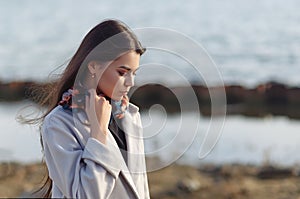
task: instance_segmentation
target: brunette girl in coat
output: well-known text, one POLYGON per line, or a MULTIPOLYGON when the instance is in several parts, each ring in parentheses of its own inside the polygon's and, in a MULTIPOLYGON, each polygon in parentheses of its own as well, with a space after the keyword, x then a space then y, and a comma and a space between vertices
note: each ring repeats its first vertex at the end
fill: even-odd
POLYGON ((44 115, 41 135, 45 160, 49 175, 48 179, 43 188, 45 196, 59 198, 65 197, 70 198, 93 198, 140 199, 149 198, 149 193, 145 163, 142 129, 138 107, 128 101, 127 93, 134 84, 135 73, 139 66, 140 57, 145 51, 132 31, 122 22, 115 20, 107 20, 94 27, 85 37, 60 78, 53 86, 46 100, 50 105, 48 112, 44 115))

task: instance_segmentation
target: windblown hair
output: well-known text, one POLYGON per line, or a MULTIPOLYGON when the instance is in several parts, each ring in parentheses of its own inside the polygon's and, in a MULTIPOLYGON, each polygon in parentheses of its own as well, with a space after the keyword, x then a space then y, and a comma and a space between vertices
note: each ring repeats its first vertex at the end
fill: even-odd
MULTIPOLYGON (((41 126, 45 118, 57 105, 60 100, 63 93, 74 85, 76 78, 81 75, 86 75, 88 62, 94 60, 105 62, 112 61, 123 54, 129 51, 134 51, 142 56, 146 49, 142 47, 136 36, 127 25, 117 20, 107 20, 100 23, 90 30, 84 38, 79 47, 58 80, 56 80, 47 86, 42 88, 43 90, 39 98, 34 100, 40 105, 46 108, 46 112, 41 117, 30 119, 22 123, 38 124, 41 126)), ((47 169, 46 179, 42 187, 37 191, 42 197, 46 198, 51 197, 52 186, 52 182, 47 169)), ((41 144, 43 139, 41 135, 41 144)))

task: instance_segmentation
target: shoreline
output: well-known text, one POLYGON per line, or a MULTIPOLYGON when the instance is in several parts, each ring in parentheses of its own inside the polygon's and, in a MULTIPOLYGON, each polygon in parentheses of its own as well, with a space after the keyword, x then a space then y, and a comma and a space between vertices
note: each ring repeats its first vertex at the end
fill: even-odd
MULTIPOLYGON (((281 167, 269 165, 253 166, 255 165, 230 164, 218 165, 208 164, 197 167, 173 163, 169 166, 159 170, 148 173, 148 178, 151 196, 152 199, 157 199, 198 198, 231 198, 235 199, 252 198, 260 199, 267 198, 279 199, 280 198, 292 198, 297 196, 300 191, 300 171, 299 166, 287 167, 281 167)), ((43 179, 44 166, 40 163, 0 163, 0 197, 29 197, 31 192, 39 186, 43 179)), ((152 162, 157 160, 147 159, 147 162, 152 162)))
MULTIPOLYGON (((252 117, 264 117, 269 115, 280 116, 286 116, 292 119, 300 119, 300 87, 290 86, 277 82, 266 82, 266 83, 255 86, 257 87, 249 88, 239 85, 225 85, 224 89, 225 89, 227 104, 227 110, 226 114, 231 115, 242 115, 252 117)), ((133 87, 129 93, 130 101, 139 106, 141 111, 148 110, 153 104, 161 104, 168 113, 177 113, 181 111, 181 107, 178 101, 178 98, 183 98, 188 100, 196 97, 200 112, 204 116, 211 116, 211 106, 209 90, 206 86, 196 84, 191 86, 193 93, 190 93, 186 87, 180 86, 168 88, 159 84, 152 84, 139 87, 133 87)), ((28 100, 35 101, 36 96, 44 96, 46 92, 42 89, 49 87, 50 83, 45 83, 29 81, 19 81, 7 82, 5 83, 0 81, 0 102, 28 100)), ((185 111, 195 110, 195 107, 193 107, 187 102, 185 107, 185 111)))

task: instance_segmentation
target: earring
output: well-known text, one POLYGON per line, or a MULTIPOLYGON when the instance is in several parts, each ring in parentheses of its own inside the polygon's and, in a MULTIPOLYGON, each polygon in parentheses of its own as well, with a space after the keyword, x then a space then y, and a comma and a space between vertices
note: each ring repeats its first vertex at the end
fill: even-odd
POLYGON ((94 78, 95 78, 95 73, 93 73, 91 77, 94 78))

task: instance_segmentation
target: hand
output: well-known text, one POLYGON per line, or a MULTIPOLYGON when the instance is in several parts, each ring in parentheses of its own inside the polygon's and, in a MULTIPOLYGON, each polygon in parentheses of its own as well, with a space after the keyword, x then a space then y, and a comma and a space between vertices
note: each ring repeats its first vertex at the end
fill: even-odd
POLYGON ((112 108, 108 100, 106 100, 104 96, 98 96, 95 89, 90 89, 89 92, 90 96, 89 97, 87 96, 85 102, 86 100, 86 112, 91 125, 91 137, 92 137, 98 140, 104 144, 106 143, 106 137, 109 131, 108 128, 109 123, 111 115, 111 110, 112 108))

